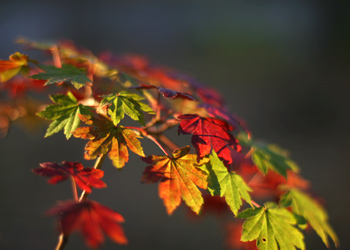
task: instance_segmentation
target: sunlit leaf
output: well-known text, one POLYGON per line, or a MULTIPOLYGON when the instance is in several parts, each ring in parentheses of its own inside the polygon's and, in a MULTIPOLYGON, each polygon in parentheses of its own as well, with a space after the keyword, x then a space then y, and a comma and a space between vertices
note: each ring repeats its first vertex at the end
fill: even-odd
POLYGON ((255 209, 249 208, 238 214, 238 218, 248 219, 244 222, 241 240, 244 241, 251 241, 256 240, 258 249, 261 250, 286 250, 305 249, 304 242, 304 236, 294 225, 298 224, 295 218, 286 208, 280 208, 274 203, 266 203, 264 207, 254 208, 255 209))
POLYGON ((104 97, 104 98, 101 102, 101 107, 107 106, 108 110, 108 114, 110 115, 115 126, 123 119, 126 114, 134 120, 137 121, 143 125, 145 125, 145 121, 144 117, 143 112, 146 112, 154 115, 154 111, 145 103, 141 102, 144 98, 138 95, 133 93, 129 93, 125 91, 123 91, 117 94, 112 94, 104 97))
POLYGON ((209 192, 213 195, 217 195, 224 196, 227 203, 234 214, 237 215, 238 211, 242 205, 242 199, 249 203, 251 202, 250 196, 248 192, 253 191, 247 185, 244 181, 241 176, 233 171, 229 172, 223 163, 218 157, 214 150, 209 157, 210 161, 206 164, 206 168, 209 173, 208 180, 208 188, 209 192))
POLYGON ((144 156, 143 149, 139 140, 138 141, 139 136, 133 130, 125 128, 121 126, 116 126, 108 119, 100 115, 98 117, 84 116, 79 115, 80 119, 85 123, 92 126, 88 127, 78 127, 73 133, 74 137, 91 140, 86 144, 84 158, 88 160, 94 159, 100 155, 108 153, 109 158, 111 159, 114 166, 121 169, 129 159, 128 149, 141 156, 144 156))
POLYGON ((39 112, 38 115, 39 116, 46 119, 53 120, 46 132, 45 137, 48 137, 58 132, 63 129, 67 139, 68 139, 72 136, 72 132, 80 125, 80 120, 79 115, 92 115, 92 108, 79 104, 77 100, 71 92, 68 92, 67 95, 54 95, 50 97, 55 104, 47 106, 44 111, 39 112))
POLYGON ((178 117, 181 121, 178 129, 178 133, 185 134, 193 134, 191 141, 197 152, 198 159, 200 159, 211 153, 212 148, 218 155, 218 156, 224 163, 227 166, 233 162, 231 151, 232 149, 239 151, 240 147, 237 141, 229 132, 234 128, 225 122, 225 121, 218 119, 201 117, 201 116, 194 114, 186 114, 178 117))
POLYGON ((173 213, 176 208, 181 204, 181 197, 186 204, 196 213, 199 213, 203 203, 203 200, 201 192, 198 187, 205 189, 207 188, 207 177, 205 172, 201 170, 198 166, 203 164, 209 160, 206 158, 197 163, 195 154, 188 154, 190 150, 189 146, 186 147, 180 148, 174 151, 171 156, 159 156, 153 155, 146 157, 142 157, 142 160, 150 164, 145 170, 143 174, 142 181, 147 183, 159 181, 159 195, 162 199, 169 215, 173 213))

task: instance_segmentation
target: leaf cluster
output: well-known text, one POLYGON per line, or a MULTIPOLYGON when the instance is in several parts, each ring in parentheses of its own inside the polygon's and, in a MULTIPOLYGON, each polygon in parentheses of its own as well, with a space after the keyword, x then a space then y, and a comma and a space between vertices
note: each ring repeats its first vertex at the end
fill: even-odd
MULTIPOLYGON (((94 168, 84 168, 81 163, 64 161, 60 164, 50 162, 42 163, 40 168, 34 169, 34 173, 49 178, 49 183, 54 184, 68 179, 72 182, 74 201, 66 201, 50 210, 49 214, 59 216, 62 239, 67 239, 71 233, 81 230, 89 247, 99 247, 104 241, 103 232, 118 244, 127 244, 127 239, 119 223, 124 222, 123 216, 88 198, 93 188, 107 187, 102 180, 103 172, 100 168, 107 155, 114 167, 120 170, 128 163, 130 150, 148 164, 141 175, 142 183, 158 183, 158 195, 163 201, 166 211, 170 216, 183 203, 195 213, 205 215, 211 208, 236 220, 243 219, 243 231, 239 234, 241 242, 256 241, 257 249, 280 250, 305 249, 303 231, 309 224, 329 247, 329 237, 337 246, 340 242, 329 222, 326 210, 311 195, 308 182, 300 176, 300 169, 286 151, 277 146, 254 140, 245 122, 233 115, 218 92, 187 76, 152 64, 145 58, 138 56, 119 56, 104 54, 98 57, 87 51, 67 42, 45 43, 23 40, 19 41, 29 48, 51 53, 53 62, 48 64, 38 62, 18 52, 10 56, 9 60, 0 60, 0 84, 14 87, 23 82, 28 90, 33 90, 33 81, 37 81, 40 90, 50 92, 51 103, 38 104, 30 111, 27 104, 22 115, 13 116, 21 108, 14 104, 0 114, 9 118, 7 127, 14 121, 29 114, 36 114, 42 121, 51 120, 44 137, 50 137, 62 130, 67 140, 73 137, 88 140, 83 151, 85 160, 96 160, 94 168), (177 127, 177 133, 190 137, 190 145, 178 145, 167 134, 173 127, 177 127), (164 154, 154 154, 143 149, 142 139, 149 139, 157 145, 164 154), (79 199, 76 185, 83 191, 79 199), (276 202, 266 202, 266 198, 276 202)), ((14 93, 12 103, 18 103, 24 97, 14 93)))

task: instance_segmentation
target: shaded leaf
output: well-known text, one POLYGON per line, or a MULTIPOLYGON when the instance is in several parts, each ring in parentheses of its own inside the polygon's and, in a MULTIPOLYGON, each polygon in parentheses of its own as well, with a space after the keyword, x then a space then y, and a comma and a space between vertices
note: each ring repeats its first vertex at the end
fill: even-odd
POLYGON ((134 120, 137 121, 143 125, 145 125, 145 121, 144 117, 143 112, 146 112, 154 115, 154 111, 146 104, 141 102, 144 98, 136 94, 125 92, 127 91, 122 91, 122 92, 105 96, 100 105, 102 107, 108 107, 108 114, 110 115, 114 125, 117 125, 124 117, 126 113, 129 116, 134 120))
POLYGON ((325 209, 307 194, 294 188, 289 191, 282 196, 280 202, 282 206, 287 207, 291 206, 293 212, 305 218, 306 220, 317 233, 319 235, 326 246, 329 247, 328 235, 332 239, 336 246, 339 246, 339 241, 337 236, 335 232, 331 226, 328 222, 328 215, 325 209))
POLYGON ((286 208, 280 208, 274 203, 266 203, 264 207, 254 208, 256 209, 249 208, 238 214, 238 218, 248 219, 244 222, 241 239, 243 242, 257 240, 257 246, 259 250, 295 250, 296 248, 305 249, 303 238, 304 238, 303 234, 296 228, 294 226, 297 222, 294 216, 286 208))
POLYGON ((9 80, 15 76, 21 71, 23 67, 27 65, 29 59, 27 55, 24 55, 18 52, 17 52, 9 56, 9 60, 0 60, 0 83, 5 82, 9 80))
POLYGON ((78 162, 69 162, 63 161, 62 164, 54 163, 50 162, 40 163, 41 168, 33 169, 33 172, 39 175, 44 176, 49 178, 48 182, 51 184, 56 184, 67 179, 71 176, 74 180, 78 187, 85 191, 89 193, 91 192, 91 187, 102 188, 106 187, 106 185, 101 179, 105 173, 101 170, 92 168, 84 168, 82 164, 78 162))
POLYGON ((63 129, 67 139, 68 139, 72 136, 72 132, 80 125, 80 120, 79 115, 92 115, 92 108, 79 104, 77 100, 71 92, 68 92, 67 95, 54 95, 50 96, 52 100, 55 104, 47 106, 44 111, 39 112, 37 115, 45 119, 54 120, 49 126, 44 137, 48 137, 58 132, 63 129))
POLYGON ((77 90, 83 86, 88 82, 92 83, 90 79, 87 77, 86 72, 84 69, 80 69, 72 65, 68 64, 63 64, 61 69, 51 65, 43 65, 37 66, 42 70, 46 72, 37 74, 31 76, 31 78, 36 79, 43 80, 47 80, 45 84, 46 85, 63 82, 71 82, 77 90))
POLYGON ((114 166, 121 169, 129 159, 128 149, 141 156, 145 156, 139 140, 138 141, 139 136, 133 130, 125 128, 121 126, 116 126, 107 118, 101 115, 95 117, 79 115, 80 119, 85 123, 92 126, 90 127, 78 127, 73 133, 74 137, 91 140, 86 144, 84 158, 88 160, 94 159, 100 155, 108 153, 109 158, 111 159, 114 166))
POLYGON ((62 231, 66 236, 76 231, 81 231, 88 246, 96 248, 100 246, 104 241, 104 233, 115 242, 121 244, 127 244, 128 242, 120 223, 124 222, 124 218, 118 213, 105 206, 94 201, 87 200, 81 202, 67 201, 58 205, 46 212, 49 215, 56 215, 60 217, 59 221, 62 231))
POLYGON ((207 188, 207 177, 205 172, 197 166, 206 163, 209 159, 205 158, 197 164, 196 155, 192 154, 188 154, 190 150, 189 146, 186 147, 180 148, 174 151, 171 156, 159 156, 153 155, 140 158, 147 163, 152 164, 145 169, 142 177, 142 181, 148 183, 160 182, 159 187, 159 195, 162 199, 169 215, 173 213, 176 208, 181 204, 181 197, 186 204, 196 213, 198 214, 203 204, 203 200, 201 192, 198 187, 205 189, 207 188))
POLYGON ((239 133, 239 140, 242 145, 247 145, 251 146, 251 156, 254 163, 263 174, 267 174, 268 170, 272 170, 286 177, 287 177, 287 171, 290 170, 297 172, 300 170, 296 163, 288 158, 288 153, 276 145, 270 144, 266 144, 258 142, 252 141, 254 140, 249 139, 245 133, 239 133))
POLYGON ((208 191, 213 195, 217 195, 224 196, 227 203, 234 214, 237 215, 238 211, 242 205, 242 199, 251 204, 250 196, 248 192, 251 192, 251 190, 244 181, 240 175, 233 171, 229 172, 222 162, 218 157, 214 150, 209 157, 210 161, 206 164, 206 168, 209 173, 208 180, 208 191))
POLYGON ((202 158, 211 153, 212 148, 218 155, 218 156, 224 163, 227 166, 233 162, 231 151, 233 149, 239 151, 240 147, 237 141, 229 132, 234 128, 224 121, 219 119, 202 117, 198 115, 194 114, 186 114, 178 117, 181 121, 178 129, 178 133, 185 134, 193 134, 191 141, 196 150, 197 154, 198 160, 202 158))
POLYGON ((131 88, 138 89, 157 89, 160 94, 165 98, 173 99, 182 98, 180 99, 185 99, 193 101, 198 101, 196 98, 189 94, 180 92, 165 88, 154 86, 155 85, 140 84, 140 86, 134 87, 131 88))

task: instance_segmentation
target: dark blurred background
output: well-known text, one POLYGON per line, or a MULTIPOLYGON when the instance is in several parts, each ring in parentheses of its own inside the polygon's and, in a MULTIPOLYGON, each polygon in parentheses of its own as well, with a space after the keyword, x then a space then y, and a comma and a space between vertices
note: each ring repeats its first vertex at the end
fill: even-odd
MULTIPOLYGON (((350 17, 349 1, 213 1, 68 1, 0 1, 0 59, 6 59, 15 51, 25 51, 13 41, 20 36, 41 40, 66 38, 96 53, 108 50, 117 53, 137 53, 150 57, 154 63, 169 66, 191 75, 208 86, 215 87, 222 93, 232 111, 244 119, 255 136, 277 144, 289 150, 294 160, 301 166, 303 176, 311 182, 314 191, 325 199, 331 222, 339 236, 341 243, 340 249, 350 249, 349 230, 349 190, 349 141, 350 17)), ((83 161, 83 147, 86 141, 72 138, 67 142, 62 133, 43 140, 45 128, 30 134, 15 125, 6 138, 0 141, 0 198, 0 249, 53 249, 57 238, 54 219, 44 216, 44 212, 61 200, 71 198, 69 183, 63 183, 56 186, 48 185, 44 179, 31 173, 31 169, 36 168, 40 162, 82 161, 86 167, 93 167, 93 162, 83 161)), ((100 249, 225 249, 223 226, 212 217, 194 220, 188 218, 187 210, 183 206, 169 217, 158 195, 157 185, 142 185, 139 180, 145 164, 134 157, 121 172, 115 170, 108 159, 104 165, 108 189, 96 191, 92 198, 113 208, 125 217, 124 227, 130 244, 124 247, 116 245, 109 240, 100 249)), ((326 249, 319 237, 312 231, 306 234, 307 249, 326 249)), ((85 249, 85 245, 78 235, 73 235, 66 249, 85 249)))

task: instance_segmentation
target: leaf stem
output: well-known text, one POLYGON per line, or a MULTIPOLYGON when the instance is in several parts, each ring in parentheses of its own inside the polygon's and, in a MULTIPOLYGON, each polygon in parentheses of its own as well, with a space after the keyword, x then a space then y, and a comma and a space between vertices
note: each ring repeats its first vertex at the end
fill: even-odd
POLYGON ((251 202, 254 206, 259 207, 261 206, 256 202, 253 200, 251 200, 251 202))
POLYGON ((54 45, 54 46, 50 48, 50 51, 52 55, 54 65, 58 68, 62 68, 62 64, 59 53, 57 46, 58 45, 54 45))
POLYGON ((132 129, 140 131, 143 136, 146 137, 154 142, 168 157, 169 154, 167 152, 163 147, 154 137, 149 134, 148 133, 148 132, 141 128, 137 127, 126 127, 124 128, 131 129, 132 129))
MULTIPOLYGON (((108 154, 103 154, 99 156, 96 161, 94 167, 94 169, 100 169, 104 160, 107 155, 108 154)), ((87 198, 88 194, 88 193, 84 190, 81 195, 79 199, 79 202, 83 201, 87 198)))
POLYGON ((78 202, 79 200, 77 190, 76 184, 74 179, 71 175, 70 178, 70 180, 72 185, 72 189, 74 200, 78 202))
POLYGON ((161 97, 160 99, 161 95, 159 91, 158 93, 157 100, 157 108, 156 112, 155 121, 159 121, 161 117, 161 108, 160 103, 161 97))
POLYGON ((179 148, 175 143, 166 136, 163 134, 159 134, 158 136, 159 140, 160 140, 168 147, 173 151, 179 148))

